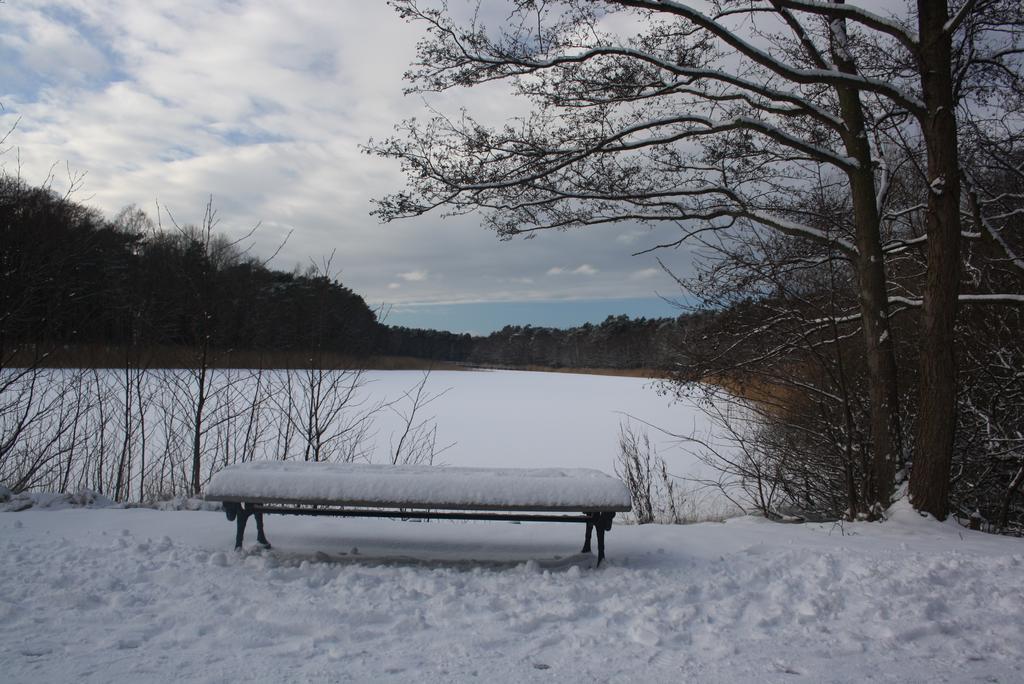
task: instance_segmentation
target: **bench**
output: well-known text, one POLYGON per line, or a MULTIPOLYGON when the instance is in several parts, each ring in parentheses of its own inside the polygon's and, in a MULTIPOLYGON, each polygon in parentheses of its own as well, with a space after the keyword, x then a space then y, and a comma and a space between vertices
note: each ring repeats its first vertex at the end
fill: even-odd
POLYGON ((616 513, 631 510, 631 498, 623 482, 594 469, 537 469, 443 467, 279 461, 258 461, 230 465, 214 475, 205 494, 206 500, 222 502, 230 517, 236 519, 236 549, 241 547, 248 517, 255 517, 259 542, 270 548, 263 531, 264 514, 390 518, 584 523, 586 528, 583 552, 590 553, 592 533, 597 531, 598 565, 604 558, 604 537, 616 513))

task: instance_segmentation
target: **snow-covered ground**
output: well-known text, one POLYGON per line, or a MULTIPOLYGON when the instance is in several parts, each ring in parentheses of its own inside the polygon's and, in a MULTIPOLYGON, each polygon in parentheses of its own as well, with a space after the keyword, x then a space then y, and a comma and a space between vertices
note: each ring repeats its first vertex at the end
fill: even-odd
POLYGON ((886 524, 786 525, 750 518, 686 526, 616 526, 608 536, 608 564, 593 570, 593 556, 578 554, 583 527, 563 524, 439 523, 270 517, 266 521, 273 551, 252 549, 251 530, 245 554, 232 553, 233 526, 218 512, 133 509, 37 509, 0 515, 0 679, 6 682, 348 681, 625 682, 1017 682, 1024 681, 1024 540, 990 536, 924 520, 901 507, 886 524))
MULTIPOLYGON (((59 497, 37 496, 29 511, 0 513, 0 682, 354 681, 445 682, 843 682, 1024 681, 1024 540, 989 536, 926 520, 899 506, 888 523, 786 525, 749 517, 689 526, 614 526, 608 537, 608 564, 594 570, 594 556, 580 554, 583 526, 551 523, 416 522, 267 517, 271 551, 256 550, 251 525, 245 553, 232 552, 234 529, 221 512, 67 507, 59 497)), ((453 388, 428 407, 437 420, 438 444, 457 443, 438 460, 452 466, 593 468, 613 472, 621 411, 680 433, 708 429, 708 422, 693 405, 673 406, 638 379, 521 373, 436 373, 430 379, 431 392, 453 388)), ((372 373, 366 392, 392 397, 415 383, 418 373, 372 373)), ((652 432, 673 473, 699 475, 703 465, 652 432)), ((383 416, 375 437, 386 444, 391 429, 383 416)))

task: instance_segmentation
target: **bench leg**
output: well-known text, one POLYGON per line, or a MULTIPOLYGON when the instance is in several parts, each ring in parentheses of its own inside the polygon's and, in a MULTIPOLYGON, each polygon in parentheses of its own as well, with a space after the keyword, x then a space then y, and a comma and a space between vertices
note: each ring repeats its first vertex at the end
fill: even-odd
POLYGON ((581 552, 584 553, 591 553, 591 542, 594 525, 592 521, 588 520, 586 523, 585 542, 581 552))
POLYGON ((599 567, 605 556, 605 533, 611 529, 612 525, 612 519, 616 516, 614 512, 589 513, 590 520, 587 521, 586 542, 584 548, 584 552, 590 552, 591 530, 596 527, 598 546, 598 558, 596 566, 599 567))
POLYGON ((240 506, 236 514, 236 532, 235 549, 238 550, 242 549, 244 534, 248 518, 251 513, 242 506, 240 506))
POLYGON ((257 540, 260 545, 267 549, 271 549, 271 545, 265 536, 262 512, 252 510, 252 504, 240 504, 236 510, 236 532, 235 549, 238 550, 243 547, 243 540, 248 518, 252 516, 255 518, 257 530, 257 540))
POLYGON ((263 518, 263 513, 258 511, 253 514, 255 518, 257 529, 257 540, 264 548, 268 549, 272 548, 264 533, 263 518))

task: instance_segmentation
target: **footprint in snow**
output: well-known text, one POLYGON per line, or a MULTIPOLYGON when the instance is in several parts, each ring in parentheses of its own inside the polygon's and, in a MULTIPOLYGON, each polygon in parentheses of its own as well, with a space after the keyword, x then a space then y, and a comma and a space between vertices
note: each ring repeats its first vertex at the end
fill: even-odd
POLYGON ((785 674, 798 675, 803 674, 798 670, 794 668, 794 667, 781 661, 776 660, 773 664, 775 671, 785 674))
POLYGON ((660 641, 660 636, 656 630, 644 624, 633 624, 627 631, 630 639, 636 643, 650 647, 655 647, 659 645, 660 641))

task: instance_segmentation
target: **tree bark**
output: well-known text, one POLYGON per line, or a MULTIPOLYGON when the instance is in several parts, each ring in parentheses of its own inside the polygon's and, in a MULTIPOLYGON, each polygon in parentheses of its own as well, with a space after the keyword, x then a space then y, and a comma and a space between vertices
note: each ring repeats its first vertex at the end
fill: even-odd
MULTIPOLYGON (((859 91, 839 86, 837 92, 845 129, 844 138, 847 154, 857 160, 859 166, 848 173, 854 212, 857 285, 868 374, 872 460, 866 506, 874 517, 889 507, 895 486, 895 474, 903 452, 900 400, 894 343, 889 320, 884 254, 881 247, 880 218, 872 155, 859 91)), ((847 49, 845 20, 835 18, 832 22, 833 57, 840 71, 857 75, 857 69, 847 49)))
POLYGON ((1014 496, 1019 493, 1020 488, 1024 485, 1024 466, 1018 470, 1018 471, 1009 485, 1006 490, 1000 505, 997 523, 1000 530, 1005 530, 1009 521, 1009 510, 1010 504, 1014 496))
POLYGON ((201 477, 202 437, 205 406, 207 398, 207 389, 206 385, 209 367, 208 348, 208 336, 204 334, 203 342, 199 359, 198 378, 198 393, 193 418, 193 446, 191 480, 192 495, 198 497, 201 493, 201 477))
POLYGON ((950 476, 955 433, 957 384, 954 336, 959 288, 960 250, 960 186, 957 132, 951 63, 952 40, 945 30, 948 14, 946 2, 939 0, 917 0, 920 43, 919 68, 927 117, 922 126, 928 156, 927 171, 930 186, 927 207, 927 270, 921 319, 920 362, 920 398, 914 458, 910 483, 911 504, 917 509, 931 514, 941 520, 948 515, 950 476))

